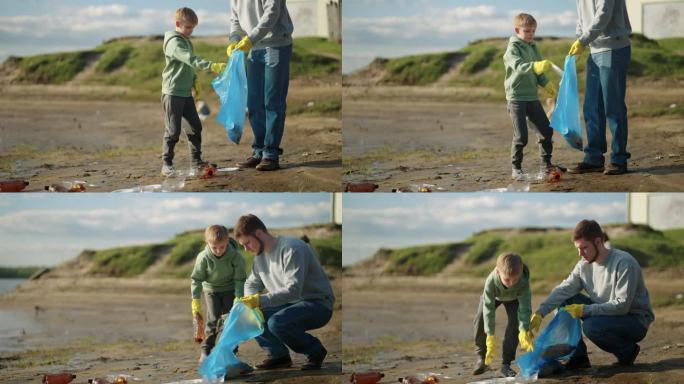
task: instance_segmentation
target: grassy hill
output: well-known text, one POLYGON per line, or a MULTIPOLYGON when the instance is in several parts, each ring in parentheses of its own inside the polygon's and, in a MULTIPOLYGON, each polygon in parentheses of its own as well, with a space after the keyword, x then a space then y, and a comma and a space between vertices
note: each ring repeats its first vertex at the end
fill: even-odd
POLYGON ((0 278, 27 278, 31 276, 36 272, 42 269, 42 267, 0 267, 0 278))
MULTIPOLYGON (((162 48, 163 36, 114 38, 91 50, 21 57, 9 57, 0 69, 0 73, 8 74, 12 83, 60 84, 75 82, 82 84, 111 85, 128 87, 139 97, 147 98, 158 97, 161 86, 161 74, 165 64, 162 48)), ((295 39, 291 64, 291 78, 328 82, 339 82, 341 70, 341 45, 322 38, 307 37, 295 39)), ((213 37, 193 38, 196 55, 212 61, 225 61, 225 38, 213 37)), ((198 70, 199 81, 208 92, 210 82, 214 75, 198 70)))
MULTIPOLYGON (((504 97, 503 85, 504 77, 503 57, 509 38, 495 38, 475 41, 458 51, 418 55, 387 59, 378 58, 365 68, 345 77, 345 83, 368 82, 391 85, 431 85, 439 82, 444 85, 475 87, 481 87, 491 90, 493 97, 500 99, 504 97)), ((684 79, 684 38, 671 38, 652 40, 636 33, 632 38, 632 58, 629 69, 629 79, 684 79)), ((537 43, 544 57, 562 67, 569 48, 573 41, 571 39, 547 37, 538 39, 537 43)), ((580 79, 584 79, 585 62, 587 54, 585 53, 577 65, 580 79)), ((680 106, 671 111, 660 111, 664 113, 675 113, 684 115, 684 108, 680 106)), ((580 92, 585 87, 582 80, 579 84, 580 92)), ((551 76, 559 81, 555 74, 551 76)))
MULTIPOLYGON (((51 270, 46 276, 59 277, 88 276, 127 277, 145 276, 150 277, 189 277, 193 267, 196 255, 204 249, 203 230, 197 230, 181 233, 163 243, 140 245, 98 250, 84 250, 74 259, 51 270)), ((341 246, 341 230, 340 226, 324 225, 313 225, 307 227, 288 229, 278 229, 271 231, 277 235, 300 236, 306 234, 309 238, 311 244, 318 253, 320 262, 327 268, 334 269, 340 268, 342 251, 341 246)), ((247 266, 251 266, 254 255, 242 250, 247 266)))
MULTIPOLYGON (((521 255, 533 273, 535 279, 555 281, 565 278, 578 260, 577 252, 570 240, 571 229, 549 229, 524 228, 520 229, 499 229, 479 232, 462 242, 443 244, 418 246, 396 249, 381 249, 371 258, 351 268, 367 270, 375 267, 375 273, 390 275, 432 276, 444 271, 454 262, 458 268, 448 268, 448 274, 454 276, 476 276, 485 277, 495 266, 496 257, 503 252, 515 252, 521 255)), ((612 246, 630 252, 643 267, 655 270, 664 270, 672 268, 684 268, 684 229, 657 231, 646 226, 628 225, 612 225, 605 228, 611 239, 612 246)))

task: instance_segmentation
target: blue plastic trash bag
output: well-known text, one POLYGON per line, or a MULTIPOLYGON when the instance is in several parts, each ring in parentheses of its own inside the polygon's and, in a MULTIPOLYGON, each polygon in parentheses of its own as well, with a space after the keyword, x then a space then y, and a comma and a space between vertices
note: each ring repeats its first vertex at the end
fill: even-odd
POLYGON ((229 58, 227 65, 227 69, 212 81, 212 85, 220 99, 220 109, 215 120, 226 128, 229 139, 239 145, 244 129, 245 123, 245 113, 247 105, 247 81, 244 60, 244 53, 241 51, 234 51, 229 58))
POLYGON ((574 55, 567 55, 564 66, 564 73, 561 81, 555 108, 552 114, 550 124, 552 128, 560 133, 571 147, 578 150, 582 150, 582 130, 580 122, 579 105, 579 100, 576 69, 576 59, 574 55))
POLYGON ((206 358, 198 369, 198 372, 206 379, 212 382, 222 381, 224 376, 228 378, 238 376, 240 373, 253 371, 251 366, 239 360, 233 352, 236 346, 246 341, 262 334, 264 330, 264 319, 263 315, 259 309, 250 309, 241 302, 236 301, 233 306, 224 325, 223 330, 216 345, 208 357, 206 358))
POLYGON ((552 320, 536 339, 534 345, 534 350, 521 356, 517 359, 517 363, 520 368, 520 372, 522 377, 527 379, 535 377, 544 366, 558 366, 560 362, 568 360, 573 354, 582 336, 581 325, 580 320, 574 318, 566 311, 561 307, 552 320))

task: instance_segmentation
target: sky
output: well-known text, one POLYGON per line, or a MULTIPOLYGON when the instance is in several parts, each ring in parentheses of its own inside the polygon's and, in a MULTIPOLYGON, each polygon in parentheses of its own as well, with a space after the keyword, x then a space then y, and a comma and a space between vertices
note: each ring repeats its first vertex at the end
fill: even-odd
POLYGON ((627 194, 623 193, 469 193, 465 194, 383 194, 383 199, 377 199, 377 194, 344 194, 343 199, 343 265, 350 265, 371 256, 380 248, 397 248, 414 245, 453 242, 464 240, 474 233, 482 230, 505 227, 560 227, 573 228, 581 219, 595 219, 601 224, 627 222, 627 194))
POLYGON ((0 62, 5 60, 10 55, 19 56, 93 48, 110 38, 123 36, 161 34, 168 30, 174 30, 173 17, 176 9, 185 6, 193 8, 198 15, 199 23, 194 35, 229 35, 229 0, 198 0, 188 1, 166 0, 154 0, 136 1, 130 0, 108 1, 84 0, 23 0, 21 1, 4 1, 2 13, 0 17, 0 62))
POLYGON ((330 193, 238 193, 136 194, 89 193, 75 194, 0 194, 0 266, 53 266, 77 256, 83 249, 96 249, 167 241, 180 232, 204 228, 212 224, 222 224, 231 228, 241 214, 253 213, 262 219, 268 228, 280 228, 330 222, 330 193))
POLYGON ((509 36, 513 34, 512 19, 515 14, 522 12, 531 13, 538 22, 537 35, 548 36, 574 36, 576 21, 575 0, 518 0, 514 1, 496 0, 483 1, 465 0, 346 0, 343 4, 343 73, 349 73, 366 65, 376 57, 394 57, 422 53, 454 51, 464 47, 470 41, 483 38, 509 36))

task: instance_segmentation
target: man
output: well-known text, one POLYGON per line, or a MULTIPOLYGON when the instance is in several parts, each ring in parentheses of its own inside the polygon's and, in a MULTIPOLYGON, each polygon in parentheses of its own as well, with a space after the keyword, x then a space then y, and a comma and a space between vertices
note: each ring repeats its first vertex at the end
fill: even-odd
POLYGON ((280 145, 284 131, 286 108, 286 101, 289 84, 289 71, 292 52, 292 39, 293 25, 287 9, 285 0, 231 0, 231 15, 230 44, 227 48, 228 58, 234 50, 240 50, 248 54, 246 69, 248 88, 248 100, 249 120, 254 136, 252 155, 245 161, 238 164, 239 168, 255 168, 260 171, 270 171, 279 169, 279 157, 282 153, 280 145))
MULTIPOLYGON (((634 257, 628 253, 617 249, 606 247, 607 237, 597 222, 592 220, 582 220, 575 228, 572 239, 581 258, 567 278, 554 289, 531 318, 530 329, 536 332, 539 328, 543 317, 557 307, 562 306, 574 317, 583 319, 582 326, 584 335, 601 349, 616 356, 618 365, 632 365, 641 350, 637 343, 643 339, 654 316, 640 266, 634 257), (579 293, 584 289, 588 296, 579 293)), ((575 353, 566 365, 566 369, 588 368, 590 365, 584 340, 580 340, 575 353)))
POLYGON ((259 307, 263 313, 266 323, 264 333, 256 339, 258 343, 268 354, 268 358, 258 365, 258 369, 274 369, 290 367, 292 363, 288 348, 307 356, 307 363, 302 366, 302 370, 320 369, 328 352, 319 340, 305 331, 324 327, 331 318, 335 298, 329 281, 312 248, 302 240, 283 236, 275 237, 270 234, 261 220, 256 216, 249 214, 240 217, 235 226, 235 237, 244 248, 255 255, 252 267, 252 272, 245 283, 245 296, 239 300, 251 308, 259 307), (269 292, 264 294, 264 288, 269 292))
POLYGON ((619 175, 627 172, 627 164, 630 154, 627 150, 628 131, 627 110, 625 103, 627 69, 631 58, 630 36, 631 28, 624 0, 576 0, 578 15, 576 34, 578 38, 570 48, 569 54, 580 56, 588 45, 591 52, 587 60, 586 81, 584 107, 584 116, 587 133, 587 143, 584 149, 584 160, 568 171, 573 173, 602 172, 607 175, 619 175), (606 134, 606 119, 612 135, 610 166, 604 169, 604 155, 607 151, 606 134))

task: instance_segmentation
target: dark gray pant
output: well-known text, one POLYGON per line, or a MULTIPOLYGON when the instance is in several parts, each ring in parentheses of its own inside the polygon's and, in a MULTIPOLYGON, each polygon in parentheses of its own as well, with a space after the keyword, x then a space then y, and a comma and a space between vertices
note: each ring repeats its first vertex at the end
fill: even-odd
POLYGON ((202 125, 196 109, 193 97, 182 97, 167 95, 163 94, 161 100, 165 118, 165 131, 163 141, 163 153, 162 157, 165 164, 172 165, 174 156, 174 148, 180 137, 182 120, 184 117, 190 126, 186 129, 186 134, 189 142, 192 161, 196 165, 201 159, 201 141, 202 125))
POLYGON ((538 99, 534 101, 508 101, 508 111, 511 117, 513 124, 513 137, 511 151, 512 164, 514 168, 520 169, 523 161, 523 148, 528 144, 528 119, 534 129, 538 140, 541 157, 544 164, 550 163, 552 154, 552 141, 553 131, 542 105, 538 99))
POLYGON ((233 301, 235 297, 234 292, 222 292, 218 293, 214 292, 205 292, 204 295, 207 307, 205 323, 205 339, 201 346, 201 347, 208 355, 215 345, 218 333, 218 323, 222 315, 229 313, 233 305, 233 301))
MULTIPOLYGON (((505 334, 503 341, 503 347, 502 360, 503 364, 510 364, 515 358, 516 350, 518 346, 518 320, 517 316, 518 304, 518 299, 505 302, 495 301, 495 308, 502 304, 504 305, 508 318, 505 334)), ((483 298, 481 297, 474 323, 474 336, 477 355, 483 360, 486 353, 486 334, 484 331, 483 304, 483 298)))

